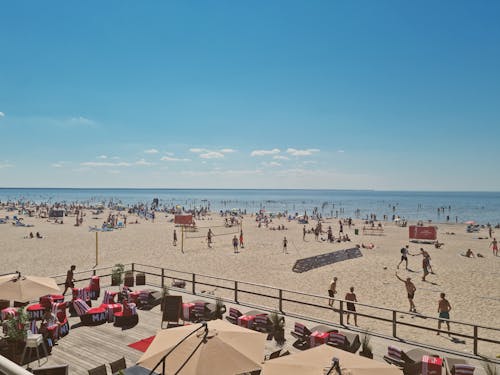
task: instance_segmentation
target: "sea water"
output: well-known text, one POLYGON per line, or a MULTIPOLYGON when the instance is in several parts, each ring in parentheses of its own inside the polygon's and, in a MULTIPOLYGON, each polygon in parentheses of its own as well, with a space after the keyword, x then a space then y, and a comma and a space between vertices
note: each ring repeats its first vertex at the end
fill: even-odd
POLYGON ((314 209, 324 216, 363 218, 373 213, 381 220, 385 214, 390 219, 395 215, 411 220, 420 220, 436 222, 463 222, 471 220, 484 224, 488 223, 495 224, 500 223, 500 192, 432 192, 353 190, 311 190, 289 189, 78 189, 56 188, 0 188, 0 201, 24 201, 56 203, 55 202, 105 203, 113 202, 128 205, 139 203, 151 204, 154 198, 158 198, 161 205, 169 207, 179 205, 189 209, 199 207, 208 207, 213 211, 237 209, 245 210, 249 213, 264 210, 269 213, 287 211, 288 213, 311 214, 314 209))

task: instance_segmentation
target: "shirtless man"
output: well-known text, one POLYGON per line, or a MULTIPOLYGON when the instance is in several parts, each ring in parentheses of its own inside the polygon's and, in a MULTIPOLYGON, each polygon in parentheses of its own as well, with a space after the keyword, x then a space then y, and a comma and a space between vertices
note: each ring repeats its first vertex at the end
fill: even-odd
POLYGON ((65 282, 65 289, 63 293, 63 295, 65 295, 67 290, 73 288, 74 286, 74 272, 76 268, 76 266, 75 265, 71 265, 70 270, 67 271, 67 274, 65 282))
MULTIPOLYGON (((438 302, 438 308, 439 318, 444 319, 446 319, 446 321, 448 332, 448 336, 452 336, 450 334, 450 324, 448 320, 450 319, 449 311, 452 309, 451 305, 447 299, 445 297, 445 293, 441 293, 440 296, 441 299, 438 302)), ((441 327, 441 324, 442 320, 438 320, 438 328, 440 331, 441 327)), ((441 334, 437 331, 437 335, 441 334)))
POLYGON ((352 302, 348 302, 347 303, 347 324, 349 324, 349 320, 351 313, 352 315, 353 313, 355 326, 358 326, 357 321, 356 307, 354 303, 352 303, 357 302, 357 298, 355 293, 354 292, 354 287, 350 287, 350 292, 346 293, 345 300, 348 301, 354 301, 352 302))
POLYGON ((401 248, 401 259, 397 266, 397 269, 399 269, 399 267, 403 261, 405 262, 406 266, 406 270, 408 270, 408 255, 410 255, 409 250, 409 245, 407 245, 403 248, 401 248))
POLYGON ((404 283, 407 291, 407 294, 410 306, 410 312, 416 312, 416 308, 414 302, 413 303, 414 296, 416 289, 415 285, 411 282, 411 278, 408 277, 406 280, 402 279, 396 272, 395 274, 398 279, 404 283))
POLYGON ((305 241, 306 233, 306 227, 304 224, 303 229, 303 241, 305 241))
POLYGON ((213 234, 210 228, 209 229, 207 235, 207 243, 209 248, 213 247, 212 246, 212 238, 213 234))
POLYGON ((497 238, 493 238, 493 240, 490 245, 490 247, 492 247, 493 254, 494 256, 498 256, 498 243, 496 239, 497 238))
POLYGON ((282 243, 283 245, 283 252, 286 254, 288 254, 287 249, 287 245, 288 241, 286 237, 285 236, 282 243))
POLYGON ((331 297, 329 300, 329 306, 331 307, 333 306, 335 294, 337 293, 336 288, 337 281, 337 277, 334 277, 331 283, 330 284, 328 291, 329 297, 331 297))

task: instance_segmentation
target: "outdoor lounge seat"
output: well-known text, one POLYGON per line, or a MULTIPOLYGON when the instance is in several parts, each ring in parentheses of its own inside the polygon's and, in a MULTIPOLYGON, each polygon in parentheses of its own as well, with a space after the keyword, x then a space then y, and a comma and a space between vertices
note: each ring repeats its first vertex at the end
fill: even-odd
MULTIPOLYGON (((215 303, 210 303, 203 301, 191 301, 194 303, 193 316, 193 321, 196 322, 207 321, 217 319, 217 307, 215 303)), ((226 308, 224 305, 221 311, 221 315, 226 312, 226 308)))
POLYGON ((107 375, 107 370, 105 364, 98 366, 92 369, 88 370, 88 375, 107 375))
POLYGON ((67 364, 65 365, 56 366, 44 367, 31 370, 34 375, 68 375, 68 370, 69 366, 67 364))
POLYGON ((102 324, 107 322, 107 312, 105 307, 103 306, 92 308, 89 307, 86 302, 85 302, 79 298, 73 301, 73 306, 75 310, 77 315, 80 317, 82 324, 87 325, 95 325, 102 324))
POLYGON ((469 364, 465 359, 461 358, 456 358, 444 357, 444 364, 446 371, 446 375, 473 375, 475 367, 469 364))
POLYGON ((304 325, 300 323, 296 322, 294 326, 294 330, 292 332, 291 330, 291 335, 297 340, 294 344, 294 346, 307 347, 309 347, 309 340, 311 333, 311 331, 304 325))
POLYGON ((358 350, 361 345, 360 339, 358 334, 353 333, 344 331, 340 331, 334 330, 336 331, 331 332, 328 339, 327 344, 349 352, 354 353, 358 350))
POLYGON ((114 325, 118 327, 131 327, 136 325, 139 321, 137 311, 136 305, 133 303, 128 303, 126 299, 123 302, 123 311, 115 312, 114 315, 115 320, 114 325))
POLYGON ((238 318, 243 315, 238 309, 231 307, 230 307, 229 311, 229 315, 225 317, 229 322, 233 324, 237 324, 238 322, 238 318))
POLYGON ((422 366, 422 356, 434 356, 425 350, 417 348, 405 352, 398 348, 393 346, 388 346, 388 353, 383 358, 387 363, 392 364, 403 369, 403 373, 406 375, 410 375, 419 374, 421 370, 422 366))
POLYGON ((126 369, 126 361, 124 357, 121 358, 115 361, 109 363, 111 370, 112 374, 114 374, 118 373, 118 371, 126 369))

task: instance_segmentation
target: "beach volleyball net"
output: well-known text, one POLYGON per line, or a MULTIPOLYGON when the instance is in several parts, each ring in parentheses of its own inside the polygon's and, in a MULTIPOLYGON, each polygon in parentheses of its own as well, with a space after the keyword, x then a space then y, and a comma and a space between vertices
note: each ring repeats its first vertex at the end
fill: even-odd
POLYGON ((210 229, 212 233, 212 237, 215 237, 237 235, 240 233, 241 228, 241 224, 234 224, 232 225, 220 225, 210 226, 196 227, 196 231, 188 230, 184 232, 185 239, 198 239, 203 238, 201 239, 207 238, 208 232, 210 229))

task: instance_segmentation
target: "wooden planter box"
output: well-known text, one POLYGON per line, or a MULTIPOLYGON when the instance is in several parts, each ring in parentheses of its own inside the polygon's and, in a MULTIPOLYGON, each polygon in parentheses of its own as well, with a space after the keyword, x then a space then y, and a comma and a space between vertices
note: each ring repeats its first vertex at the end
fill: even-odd
POLYGON ((146 277, 145 273, 137 273, 136 276, 136 285, 146 285, 146 277))
POLYGON ((124 284, 125 286, 129 287, 133 287, 134 285, 134 276, 132 271, 127 271, 126 273, 125 271, 124 284))

